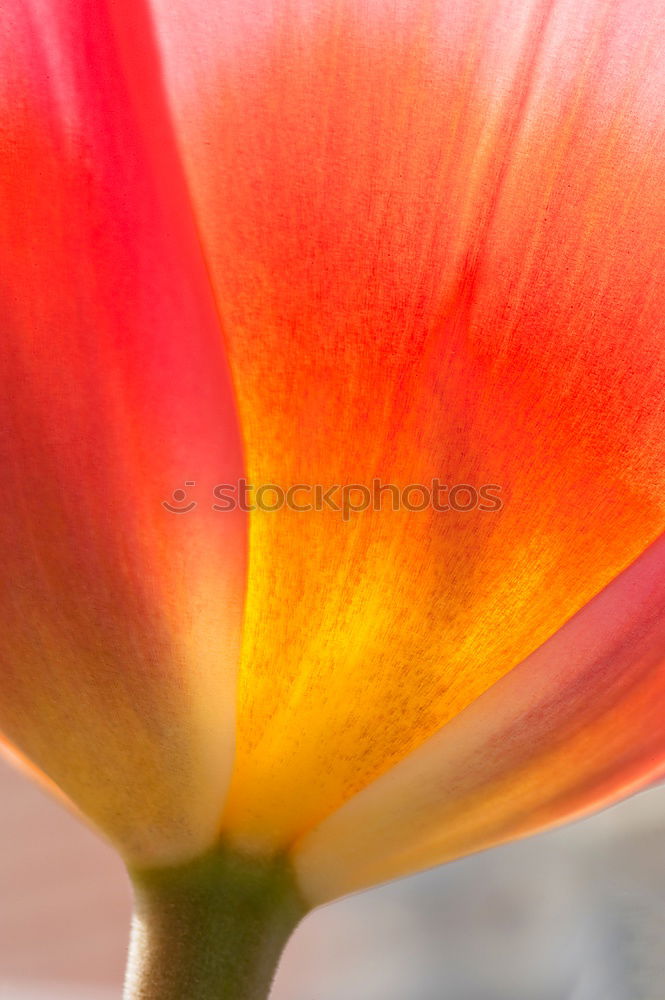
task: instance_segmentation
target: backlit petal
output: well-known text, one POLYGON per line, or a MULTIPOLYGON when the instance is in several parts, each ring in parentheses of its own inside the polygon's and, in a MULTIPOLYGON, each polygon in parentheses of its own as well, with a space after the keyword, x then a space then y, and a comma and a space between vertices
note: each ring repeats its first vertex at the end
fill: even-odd
POLYGON ((0 42, 4 71, 0 92, 0 302, 1 324, 0 464, 4 502, 0 531, 2 573, 0 726, 12 742, 133 860, 145 863, 185 856, 204 848, 215 835, 232 758, 235 686, 244 582, 244 529, 242 515, 216 515, 211 509, 210 484, 242 473, 239 436, 215 308, 163 102, 148 19, 139 1, 23 0, 5 5, 0 42), (189 514, 172 513, 163 507, 181 487, 199 506, 189 514))
POLYGON ((664 536, 544 645, 395 768, 350 800, 295 848, 300 877, 310 898, 318 902, 342 893, 460 857, 474 851, 557 824, 644 787, 662 773, 665 761, 665 542, 664 536))
POLYGON ((365 512, 344 523, 339 512, 257 513, 251 516, 249 596, 240 683, 239 748, 226 828, 244 846, 287 843, 421 743, 541 644, 644 550, 665 526, 664 137, 663 4, 645 0, 455 0, 280 2, 221 0, 205 12, 197 0, 153 0, 171 104, 229 346, 250 480, 257 484, 385 482, 501 485, 500 512, 365 512))

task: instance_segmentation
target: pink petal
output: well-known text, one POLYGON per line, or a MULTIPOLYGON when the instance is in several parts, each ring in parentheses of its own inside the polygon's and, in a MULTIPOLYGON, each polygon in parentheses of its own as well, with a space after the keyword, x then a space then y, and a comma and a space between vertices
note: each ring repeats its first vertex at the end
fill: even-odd
POLYGON ((0 463, 5 501, 0 537, 2 566, 0 724, 9 739, 132 859, 147 863, 186 855, 204 848, 215 835, 232 758, 235 682, 244 586, 245 536, 242 514, 220 516, 211 510, 213 484, 242 474, 240 443, 219 325, 166 112, 148 18, 138 0, 9 1, 0 38, 5 73, 0 92, 0 181, 0 307, 3 317, 0 463), (184 483, 198 509, 183 515, 163 508, 184 483))

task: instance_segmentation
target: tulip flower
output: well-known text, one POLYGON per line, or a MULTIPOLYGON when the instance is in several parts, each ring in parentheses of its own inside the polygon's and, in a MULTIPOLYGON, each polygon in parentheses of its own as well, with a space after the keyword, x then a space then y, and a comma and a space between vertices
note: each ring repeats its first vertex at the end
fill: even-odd
POLYGON ((0 722, 8 750, 118 848, 136 886, 136 916, 126 996, 138 1000, 258 1000, 266 995, 281 946, 303 913, 321 902, 578 817, 648 785, 665 774, 665 58, 665 6, 648 0, 400 0, 392 4, 347 0, 8 0, 1 36, 0 112, 2 375, 0 459, 3 479, 0 722), (386 487, 386 502, 306 509, 294 490, 364 489, 372 481, 386 487), (238 482, 290 492, 292 501, 273 510, 220 502, 238 482), (405 502, 436 479, 452 503, 405 502))

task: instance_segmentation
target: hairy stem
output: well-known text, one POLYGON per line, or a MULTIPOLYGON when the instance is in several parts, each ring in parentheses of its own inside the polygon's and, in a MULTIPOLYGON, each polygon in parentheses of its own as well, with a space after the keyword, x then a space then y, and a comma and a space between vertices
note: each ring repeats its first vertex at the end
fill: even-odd
POLYGON ((274 974, 283 946, 306 910, 287 862, 283 859, 262 860, 242 856, 218 846, 204 856, 177 867, 130 872, 135 891, 135 911, 124 1000, 266 1000, 274 974))

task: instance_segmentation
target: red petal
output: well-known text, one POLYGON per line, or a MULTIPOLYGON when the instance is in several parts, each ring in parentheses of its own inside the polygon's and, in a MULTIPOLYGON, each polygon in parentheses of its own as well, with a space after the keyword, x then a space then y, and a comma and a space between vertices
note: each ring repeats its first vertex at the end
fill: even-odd
POLYGON ((2 202, 0 208, 0 307, 3 317, 0 417, 3 435, 0 457, 5 504, 0 537, 2 569, 0 722, 10 740, 135 860, 162 860, 201 849, 214 835, 232 755, 235 677, 244 581, 243 515, 213 514, 211 486, 242 473, 239 436, 217 317, 160 88, 159 69, 145 12, 137 0, 64 0, 56 4, 11 2, 0 39, 4 65, 11 67, 0 92, 2 202), (199 506, 188 514, 170 513, 163 505, 181 487, 199 506))

